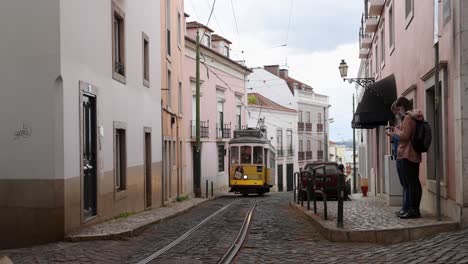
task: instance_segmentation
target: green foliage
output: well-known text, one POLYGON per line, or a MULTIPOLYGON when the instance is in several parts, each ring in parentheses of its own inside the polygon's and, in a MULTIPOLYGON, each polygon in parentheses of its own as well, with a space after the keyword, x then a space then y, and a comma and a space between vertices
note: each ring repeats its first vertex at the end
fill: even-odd
POLYGON ((186 201, 184 200, 189 200, 189 197, 186 195, 182 196, 177 197, 176 201, 179 202, 186 201))
POLYGON ((135 213, 129 212, 126 212, 122 213, 110 219, 112 220, 123 219, 128 217, 134 214, 135 213))

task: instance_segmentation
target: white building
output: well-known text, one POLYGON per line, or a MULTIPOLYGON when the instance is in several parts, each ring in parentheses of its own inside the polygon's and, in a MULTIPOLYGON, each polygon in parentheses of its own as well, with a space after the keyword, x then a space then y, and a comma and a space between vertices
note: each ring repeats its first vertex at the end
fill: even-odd
POLYGON ((2 1, 0 12, 0 34, 2 38, 0 48, 0 78, 2 82, 2 95, 0 99, 0 119, 2 123, 0 134, 0 166, 2 170, 0 177, 0 232, 5 239, 0 239, 0 248, 15 247, 63 239, 65 233, 80 227, 100 222, 125 212, 136 212, 162 205, 161 172, 160 21, 160 1, 97 1, 91 0, 69 1, 50 0, 32 1, 2 1))

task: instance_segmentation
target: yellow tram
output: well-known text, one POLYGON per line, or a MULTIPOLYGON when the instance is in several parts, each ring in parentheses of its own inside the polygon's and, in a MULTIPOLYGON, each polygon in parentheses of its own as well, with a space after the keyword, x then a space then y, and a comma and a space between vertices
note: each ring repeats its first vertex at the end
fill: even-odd
POLYGON ((275 171, 276 165, 275 150, 268 139, 265 136, 265 131, 257 129, 234 130, 234 138, 229 141, 229 182, 230 192, 240 193, 246 196, 250 193, 255 193, 261 195, 270 191, 270 189, 275 183, 275 171))

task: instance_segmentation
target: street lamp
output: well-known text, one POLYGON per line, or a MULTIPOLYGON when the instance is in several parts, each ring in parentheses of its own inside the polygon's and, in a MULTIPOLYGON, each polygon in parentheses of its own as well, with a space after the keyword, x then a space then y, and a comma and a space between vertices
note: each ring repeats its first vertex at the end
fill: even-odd
POLYGON ((339 66, 339 68, 340 74, 343 79, 343 81, 349 81, 347 82, 352 83, 354 82, 358 84, 365 89, 367 86, 372 84, 376 81, 375 80, 374 78, 347 78, 348 68, 348 66, 344 59, 343 58, 339 66))
MULTIPOLYGON (((343 81, 349 81, 347 82, 352 83, 354 82, 358 84, 365 89, 366 89, 368 85, 374 84, 375 80, 374 78, 347 78, 348 70, 348 66, 344 59, 342 59, 340 63, 338 69, 339 67, 340 74, 343 79, 343 81)), ((353 128, 353 193, 357 193, 356 182, 356 173, 357 175, 356 166, 356 135, 354 125, 353 128)), ((354 93, 353 95, 353 118, 354 120, 355 110, 355 102, 354 93)))

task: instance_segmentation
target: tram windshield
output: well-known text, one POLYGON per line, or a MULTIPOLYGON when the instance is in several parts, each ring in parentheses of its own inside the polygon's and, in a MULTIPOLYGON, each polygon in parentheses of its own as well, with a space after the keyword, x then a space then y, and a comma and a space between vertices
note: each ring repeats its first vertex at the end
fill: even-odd
POLYGON ((263 147, 254 147, 254 164, 263 164, 263 147))
POLYGON ((231 153, 230 151, 231 159, 231 164, 238 164, 239 162, 239 147, 235 146, 236 147, 231 147, 231 153))
POLYGON ((251 164, 252 162, 252 148, 249 146, 242 146, 241 149, 241 163, 246 164, 244 163, 251 164))

